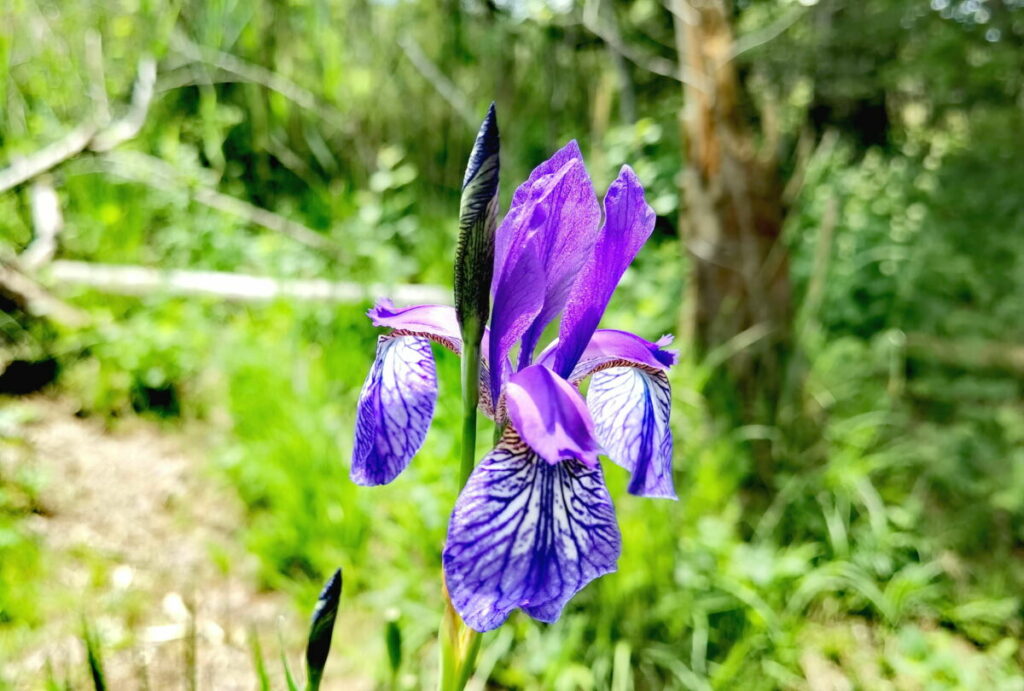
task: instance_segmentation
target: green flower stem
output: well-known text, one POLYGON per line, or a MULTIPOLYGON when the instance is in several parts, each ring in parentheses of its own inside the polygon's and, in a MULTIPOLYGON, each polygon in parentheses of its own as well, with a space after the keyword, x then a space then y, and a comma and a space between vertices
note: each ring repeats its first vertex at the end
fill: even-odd
POLYGON ((468 682, 475 668, 476 659, 480 649, 483 635, 471 629, 462 624, 468 634, 466 638, 466 647, 464 653, 464 659, 458 679, 457 691, 462 691, 468 682))
MULTIPOLYGON (((439 635, 440 657, 439 691, 462 691, 472 674, 481 642, 481 635, 467 626, 461 619, 451 602, 446 587, 444 589, 445 607, 439 635)), ((471 329, 465 329, 461 368, 463 408, 463 422, 459 487, 461 492, 476 464, 476 428, 479 399, 480 353, 480 339, 475 337, 471 329)))
POLYGON ((476 462, 476 433, 477 413, 479 402, 480 351, 479 342, 474 343, 467 341, 464 345, 464 350, 461 362, 463 409, 463 424, 461 454, 460 491, 468 481, 476 462))
POLYGON ((462 621, 449 598, 445 587, 445 608, 440 629, 440 670, 438 691, 463 691, 475 667, 476 657, 481 645, 481 634, 471 629, 462 621))

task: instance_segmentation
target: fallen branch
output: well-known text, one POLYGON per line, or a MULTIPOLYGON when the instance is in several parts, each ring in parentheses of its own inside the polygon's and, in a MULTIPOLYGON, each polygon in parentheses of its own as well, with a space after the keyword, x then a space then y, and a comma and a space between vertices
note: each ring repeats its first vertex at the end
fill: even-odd
POLYGON ((157 72, 156 60, 147 56, 139 60, 138 75, 133 88, 131 103, 125 115, 97 133, 89 145, 90 150, 100 152, 109 151, 136 136, 144 124, 154 94, 157 72))
POLYGON ((25 270, 33 270, 51 260, 56 253, 58 236, 63 228, 64 223, 58 196, 49 176, 43 176, 33 182, 29 190, 29 195, 34 236, 33 240, 20 255, 19 263, 25 270))
POLYGON ((138 296, 161 294, 184 296, 212 296, 230 300, 263 302, 283 298, 307 301, 318 301, 347 304, 357 304, 373 300, 383 295, 391 295, 398 304, 445 304, 451 301, 450 290, 439 286, 425 285, 402 285, 392 286, 380 284, 365 285, 353 282, 335 282, 323 279, 287 279, 223 272, 191 270, 161 270, 142 266, 101 264, 57 259, 48 266, 46 272, 50 285, 66 287, 88 287, 112 294, 138 296))
POLYGON ((15 160, 5 169, 0 170, 0 194, 46 172, 67 160, 90 148, 97 151, 107 151, 136 136, 143 125, 152 98, 156 75, 156 63, 151 57, 144 57, 139 61, 138 74, 133 90, 132 102, 125 116, 102 128, 95 120, 103 118, 102 114, 79 126, 57 141, 26 157, 15 160))
POLYGON ((48 171, 85 150, 95 134, 97 129, 96 125, 90 122, 79 126, 57 141, 29 156, 16 160, 7 168, 0 171, 0 193, 4 192, 48 171))
POLYGON ((53 296, 33 279, 28 276, 13 262, 0 258, 0 295, 22 311, 34 317, 51 320, 70 327, 84 326, 89 320, 87 315, 79 310, 70 306, 53 296))

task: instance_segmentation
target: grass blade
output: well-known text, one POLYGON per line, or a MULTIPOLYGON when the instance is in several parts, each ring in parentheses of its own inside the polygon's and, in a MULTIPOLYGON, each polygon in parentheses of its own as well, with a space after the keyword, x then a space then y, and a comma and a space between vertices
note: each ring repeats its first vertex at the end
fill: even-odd
POLYGON ((92 630, 87 621, 83 619, 83 640, 85 644, 89 669, 95 691, 106 691, 107 689, 99 644, 94 631, 92 630))

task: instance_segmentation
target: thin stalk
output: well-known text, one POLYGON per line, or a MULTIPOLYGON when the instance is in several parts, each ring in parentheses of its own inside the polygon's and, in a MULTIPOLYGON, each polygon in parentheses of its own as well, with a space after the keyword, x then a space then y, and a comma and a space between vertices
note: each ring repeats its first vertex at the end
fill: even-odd
POLYGON ((481 646, 482 635, 467 626, 461 619, 451 602, 445 589, 445 607, 440 632, 440 671, 438 691, 463 691, 475 669, 476 659, 481 646))
POLYGON ((476 462, 476 425, 479 400, 480 352, 480 344, 466 341, 461 362, 463 409, 463 422, 461 456, 460 489, 465 486, 471 474, 476 462))
MULTIPOLYGON (((462 691, 473 672, 482 636, 467 626, 461 619, 452 604, 445 587, 445 607, 440 634, 440 662, 439 691, 462 691)), ((461 363, 463 411, 463 422, 459 486, 460 490, 465 486, 475 466, 476 460, 476 427, 479 398, 480 352, 479 340, 466 333, 461 363)))
POLYGON ((466 650, 463 662, 458 679, 458 684, 456 688, 460 691, 464 689, 470 678, 475 670, 477 657, 482 643, 482 634, 465 627, 468 634, 466 641, 466 650))

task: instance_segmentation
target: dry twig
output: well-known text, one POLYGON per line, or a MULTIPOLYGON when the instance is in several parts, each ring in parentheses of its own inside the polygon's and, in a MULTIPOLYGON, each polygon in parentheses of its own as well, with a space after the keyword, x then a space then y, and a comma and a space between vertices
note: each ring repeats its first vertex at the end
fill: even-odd
POLYGON ((125 116, 104 127, 96 123, 102 123, 102 111, 98 116, 75 128, 61 139, 29 156, 14 161, 5 169, 0 171, 0 194, 44 173, 88 149, 107 151, 121 144, 137 135, 143 124, 152 99, 156 75, 156 62, 148 56, 139 60, 138 73, 133 92, 132 102, 125 116))
POLYGON ((409 35, 404 35, 398 38, 398 43, 409 60, 420 73, 449 104, 474 132, 478 126, 478 118, 465 95, 429 58, 423 51, 417 42, 409 35))
POLYGON ((283 234, 302 244, 335 256, 341 255, 339 247, 326 236, 298 222, 238 198, 221 193, 211 188, 187 183, 173 166, 155 157, 137 152, 122 151, 108 154, 100 158, 100 164, 105 171, 124 179, 148 185, 161 190, 178 189, 185 193, 198 203, 241 218, 252 224, 283 234))
POLYGON ((440 286, 424 285, 407 285, 389 286, 380 284, 366 285, 354 282, 335 282, 322 279, 287 279, 222 272, 190 270, 163 270, 139 266, 101 264, 57 259, 48 267, 48 274, 51 284, 66 286, 86 286, 109 293, 124 295, 146 295, 162 293, 183 296, 211 296, 240 301, 269 301, 280 298, 353 304, 364 302, 385 294, 392 295, 398 304, 443 304, 451 301, 450 291, 440 286))

